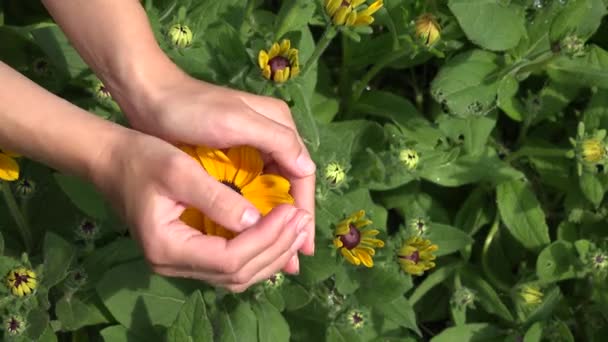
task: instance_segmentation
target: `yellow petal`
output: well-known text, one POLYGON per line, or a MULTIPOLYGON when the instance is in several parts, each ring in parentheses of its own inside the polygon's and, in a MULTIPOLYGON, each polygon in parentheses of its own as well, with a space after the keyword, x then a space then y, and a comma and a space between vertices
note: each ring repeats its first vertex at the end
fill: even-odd
POLYGON ((346 24, 347 26, 351 26, 355 25, 358 16, 357 13, 354 11, 347 16, 346 20, 346 24))
POLYGON ((379 231, 375 229, 369 229, 371 230, 366 230, 362 231, 362 237, 370 237, 375 236, 379 234, 379 231))
POLYGON ((291 72, 291 78, 293 78, 300 74, 300 69, 298 65, 294 65, 293 67, 292 65, 291 72))
POLYGON ((262 215, 265 215, 275 207, 282 204, 293 204, 294 202, 293 197, 289 194, 290 184, 288 180, 278 175, 266 174, 255 178, 252 182, 248 184, 241 189, 243 196, 248 200, 259 210, 262 215))
POLYGON ((335 233, 337 235, 343 235, 347 234, 350 230, 350 228, 348 224, 341 223, 336 226, 335 233))
POLYGON ((265 78, 270 80, 271 78, 271 69, 269 65, 266 65, 266 66, 263 70, 262 74, 265 78))
POLYGON ((345 258, 348 261, 352 264, 356 266, 360 265, 361 261, 349 250, 345 248, 340 249, 341 253, 345 258))
POLYGON ((201 163, 201 162, 197 153, 196 152, 195 148, 187 145, 180 145, 182 146, 178 146, 178 148, 187 154, 199 163, 201 163))
POLYGON ((258 57, 258 63, 260 68, 263 69, 268 65, 269 57, 266 51, 264 50, 260 50, 258 57))
POLYGON ((359 13, 360 16, 370 16, 379 10, 383 5, 383 0, 378 0, 373 3, 367 8, 359 13))
POLYGON ((287 39, 283 39, 280 46, 280 51, 279 55, 284 56, 286 56, 288 53, 291 47, 290 42, 291 41, 287 39))
POLYGON ((333 245, 337 248, 339 248, 343 246, 343 244, 340 238, 337 238, 333 239, 333 245))
POLYGON ((326 5, 325 7, 327 12, 329 16, 333 16, 337 10, 341 7, 342 0, 328 0, 330 1, 326 1, 326 5))
POLYGON ((374 18, 370 16, 364 15, 359 15, 357 18, 356 22, 355 20, 354 26, 363 26, 370 25, 374 22, 374 18))
POLYGON ((200 146, 195 149, 205 170, 213 177, 219 181, 232 180, 236 172, 236 171, 229 158, 220 150, 200 146))
POLYGON ((351 3, 352 6, 355 7, 355 8, 359 6, 365 2, 367 1, 365 0, 353 0, 351 3))
POLYGON ((230 148, 227 153, 227 156, 236 170, 236 175, 231 179, 232 183, 242 189, 244 187, 260 175, 264 167, 264 163, 258 150, 254 148, 246 146, 244 146, 230 148))
POLYGON ((271 48, 268 54, 269 61, 270 60, 279 55, 280 51, 280 46, 278 43, 274 43, 271 48))
POLYGON ((290 79, 290 78, 291 72, 290 74, 291 69, 290 67, 286 67, 283 71, 284 82, 290 79))
POLYGON ((0 153, 0 179, 7 181, 13 181, 19 179, 19 165, 14 159, 3 153, 0 153))
POLYGON ((200 231, 204 231, 204 215, 194 208, 188 208, 180 215, 180 220, 189 226, 200 231))
POLYGON ((367 267, 373 267, 373 260, 370 255, 363 250, 361 249, 355 248, 353 251, 357 258, 360 259, 363 264, 367 267))
POLYGON ((333 18, 333 21, 335 25, 343 25, 345 22, 347 16, 351 11, 351 9, 347 7, 340 7, 337 11, 333 18))

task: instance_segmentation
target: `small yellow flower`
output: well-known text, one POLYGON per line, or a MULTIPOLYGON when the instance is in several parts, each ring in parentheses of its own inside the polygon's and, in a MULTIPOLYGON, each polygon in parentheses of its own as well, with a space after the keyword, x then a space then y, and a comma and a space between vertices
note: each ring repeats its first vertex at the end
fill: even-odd
POLYGON ((283 283, 285 279, 285 276, 280 272, 273 275, 264 282, 264 286, 268 288, 276 288, 280 287, 283 283))
POLYGON ((419 156, 417 152, 415 150, 411 149, 404 149, 400 151, 399 156, 400 161, 410 170, 413 170, 418 165, 419 161, 419 156))
POLYGON ((347 26, 361 26, 373 24, 374 19, 372 15, 383 7, 383 0, 377 0, 367 7, 362 9, 362 6, 367 0, 325 0, 325 9, 334 24, 340 26, 342 25, 347 26))
POLYGON ((360 329, 361 328, 365 325, 365 316, 362 311, 356 310, 350 310, 347 315, 347 319, 350 325, 356 330, 360 329))
POLYGON ((419 217, 415 218, 410 221, 410 229, 418 235, 420 236, 425 234, 428 230, 428 226, 426 222, 423 218, 419 217))
POLYGON ((168 36, 171 42, 175 47, 180 48, 184 48, 189 47, 192 43, 193 38, 193 34, 191 30, 188 26, 181 24, 175 24, 170 27, 168 32, 168 36))
POLYGON ((282 83, 298 75, 300 71, 299 60, 299 53, 297 49, 291 47, 291 42, 287 38, 278 43, 274 43, 268 52, 264 50, 260 50, 258 57, 258 63, 263 75, 266 79, 272 80, 278 83, 282 83))
POLYGON ((347 261, 354 265, 358 266, 362 264, 367 267, 373 267, 373 256, 376 254, 374 248, 379 248, 384 247, 384 241, 374 238, 380 232, 375 229, 361 229, 373 223, 365 217, 365 211, 361 210, 352 214, 338 224, 335 229, 335 237, 333 241, 334 246, 338 249, 347 261))
POLYGON ((9 336, 17 336, 22 334, 25 330, 26 326, 26 322, 22 316, 16 315, 11 315, 5 320, 4 325, 5 329, 9 336))
MULTIPOLYGON (((211 176, 244 197, 254 205, 262 215, 266 215, 275 207, 281 204, 293 204, 295 199, 289 194, 290 188, 290 182, 280 175, 268 174, 263 174, 264 163, 260 154, 255 148, 243 146, 231 148, 225 153, 221 150, 200 146, 195 148, 182 146, 182 150, 196 160, 207 172, 211 176)), ((188 208, 182 214, 180 219, 190 226, 208 235, 213 235, 231 239, 237 235, 235 232, 231 231, 212 221, 196 209, 188 208)))
POLYGON ((441 28, 436 20, 435 16, 429 13, 425 13, 418 17, 416 21, 415 27, 416 35, 425 45, 429 46, 433 44, 440 38, 440 34, 441 28))
POLYGON ((581 147, 581 151, 582 157, 586 162, 591 163, 596 163, 600 161, 605 158, 607 153, 607 149, 605 144, 602 140, 595 138, 590 138, 582 141, 581 147))
POLYGON ((94 89, 94 93, 95 97, 99 100, 104 100, 112 98, 110 93, 105 86, 101 81, 99 81, 95 84, 94 89))
POLYGON ((12 270, 7 274, 6 279, 6 284, 12 294, 16 296, 21 297, 31 294, 35 290, 37 286, 36 274, 33 270, 23 267, 19 267, 12 270))
POLYGON ((518 293, 519 297, 525 304, 530 305, 536 305, 542 303, 544 294, 543 293, 538 286, 534 285, 527 284, 522 286, 518 289, 518 293))
POLYGON ((418 236, 413 236, 406 240, 399 251, 398 257, 401 267, 406 273, 414 275, 421 275, 426 271, 435 267, 435 263, 433 262, 436 258, 432 253, 438 249, 438 245, 431 244, 431 241, 418 236))
POLYGON ((0 180, 11 181, 16 181, 19 177, 19 170, 20 172, 19 166, 15 159, 20 155, 4 150, 0 149, 0 180))
POLYGON ((326 166, 324 175, 329 184, 336 187, 340 185, 344 181, 346 176, 346 172, 343 166, 336 162, 331 162, 326 166))

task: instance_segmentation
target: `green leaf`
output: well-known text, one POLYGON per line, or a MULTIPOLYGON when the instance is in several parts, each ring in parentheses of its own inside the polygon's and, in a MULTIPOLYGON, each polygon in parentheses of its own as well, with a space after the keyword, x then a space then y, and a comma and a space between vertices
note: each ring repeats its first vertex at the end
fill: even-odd
POLYGON ((3 235, 0 231, 0 256, 3 255, 4 255, 5 242, 3 236, 3 235))
POLYGON ((591 45, 585 55, 582 57, 571 58, 566 56, 561 56, 556 58, 550 63, 546 67, 548 75, 551 79, 561 83, 567 83, 584 87, 598 87, 604 89, 608 88, 608 52, 601 48, 595 45, 591 45))
POLYGON ((507 3, 497 0, 450 0, 448 3, 449 9, 453 12, 466 35, 469 40, 478 45, 489 50, 500 51, 508 50, 515 47, 526 32, 524 25, 525 21, 523 8, 512 2, 507 3))
POLYGON ((286 32, 298 30, 303 27, 305 27, 312 18, 316 8, 316 2, 307 0, 296 0, 292 1, 288 1, 284 2, 276 18, 275 41, 279 41, 286 32))
POLYGON ((146 263, 141 260, 117 266, 104 274, 103 278, 97 283, 97 291, 106 307, 117 321, 141 337, 147 337, 153 340, 165 332, 163 328, 169 327, 175 320, 179 311, 186 300, 186 294, 191 292, 197 284, 178 279, 169 279, 151 273, 146 263))
POLYGON ((84 62, 77 51, 73 48, 68 39, 58 26, 54 25, 39 28, 31 31, 31 34, 34 40, 46 54, 52 62, 53 65, 57 67, 59 72, 65 77, 76 78, 74 77, 83 76, 89 69, 88 65, 84 62))
POLYGON ((372 307, 381 306, 400 297, 413 286, 412 282, 410 277, 395 269, 380 265, 359 273, 360 288, 354 294, 362 304, 372 307))
MULTIPOLYGON (((298 279, 307 285, 314 285, 328 278, 335 273, 336 269, 338 266, 336 259, 332 254, 330 248, 317 248, 314 256, 301 258, 300 263, 300 274, 298 279)), ((322 243, 328 243, 328 241, 316 241, 322 243)))
POLYGON ((66 277, 68 268, 70 267, 72 260, 75 256, 75 248, 61 237, 51 232, 48 232, 45 237, 43 249, 44 251, 44 275, 42 283, 49 288, 57 284, 66 277))
POLYGON ((543 324, 540 322, 538 322, 530 326, 526 332, 523 339, 523 342, 541 342, 541 340, 543 333, 543 324))
POLYGON ((421 115, 413 104, 409 100, 394 94, 388 92, 376 90, 364 93, 355 106, 353 110, 365 113, 388 119, 396 124, 406 137, 410 138, 418 142, 433 146, 443 136, 440 131, 433 127, 429 121, 421 115))
POLYGON ((266 288, 264 292, 266 299, 280 311, 284 311, 285 307, 285 301, 284 299, 281 291, 275 288, 266 288))
POLYGON ((605 190, 605 186, 601 179, 600 180, 601 175, 593 174, 589 172, 583 172, 579 178, 579 184, 582 192, 589 201, 597 208, 600 204, 604 196, 605 190))
POLYGON ((464 342, 475 342, 496 341, 500 340, 499 338, 502 334, 498 328, 486 323, 474 323, 453 327, 451 327, 444 330, 439 334, 433 337, 430 341, 433 342, 451 342, 455 341, 464 342))
POLYGON ((491 148, 487 148, 481 155, 464 155, 455 160, 442 165, 427 169, 420 173, 421 177, 431 182, 448 187, 454 187, 484 181, 488 181, 494 183, 500 183, 514 179, 521 178, 523 174, 498 158, 495 151, 491 148))
POLYGON ((284 299, 285 303, 285 309, 289 311, 296 310, 306 305, 312 300, 313 294, 303 287, 297 283, 289 282, 288 284, 284 284, 281 288, 282 295, 284 299))
POLYGON ((520 242, 526 249, 537 250, 550 242, 548 228, 546 221, 545 216, 535 195, 529 188, 527 184, 520 180, 514 180, 497 185, 497 202, 501 217, 507 228, 516 240, 520 242))
POLYGON ((542 322, 546 321, 552 317, 555 313, 557 307, 563 299, 561 292, 558 286, 553 286, 552 288, 545 292, 542 304, 534 309, 532 312, 530 312, 524 323, 525 327, 536 322, 542 322))
POLYGON ((37 342, 56 342, 58 341, 54 331, 50 324, 49 324, 40 337, 37 342))
POLYGON ((355 277, 354 272, 351 268, 343 267, 339 267, 336 272, 335 277, 335 286, 339 293, 345 295, 349 295, 355 292, 359 288, 359 284, 355 277))
POLYGON ((211 323, 207 314, 207 310, 200 291, 195 291, 189 298, 178 313, 177 318, 173 324, 169 329, 167 333, 167 342, 173 342, 191 341, 194 342, 213 342, 213 330, 211 323))
POLYGON ((507 306, 503 303, 493 287, 480 276, 481 273, 469 267, 465 267, 460 270, 461 278, 463 285, 473 290, 478 300, 479 305, 487 312, 496 315, 509 322, 513 321, 513 317, 507 306))
POLYGON ((456 270, 463 265, 459 262, 456 262, 440 267, 430 273, 416 288, 412 294, 409 298, 410 305, 415 305, 427 292, 444 281, 453 274, 456 270))
POLYGON ((606 4, 601 0, 570 0, 552 23, 550 31, 550 37, 551 41, 556 42, 568 35, 575 35, 586 40, 599 28, 603 17, 606 13, 606 4))
POLYGON ((540 280, 548 283, 576 277, 576 270, 578 262, 576 251, 572 243, 564 241, 556 241, 543 249, 538 256, 536 264, 536 274, 540 280))
POLYGON ((95 296, 81 299, 79 297, 66 295, 59 300, 55 305, 55 313, 58 319, 61 323, 62 330, 69 331, 75 331, 85 326, 108 323, 112 319, 107 317, 99 308, 103 306, 95 296))
POLYGON ((422 336, 417 324, 416 314, 415 313, 413 307, 405 297, 402 296, 392 301, 377 306, 376 309, 382 316, 405 328, 410 329, 420 336, 422 336))
POLYGON ((474 189, 461 206, 454 220, 455 227, 459 228, 471 235, 473 235, 484 225, 491 222, 492 218, 492 210, 489 205, 491 200, 483 187, 479 186, 474 189))
POLYGON ((99 332, 105 342, 144 342, 149 340, 139 337, 135 335, 125 327, 121 325, 114 325, 116 326, 111 326, 103 329, 99 332))
POLYGON ((219 323, 216 330, 219 342, 258 342, 257 329, 257 318, 251 306, 248 302, 239 300, 234 300, 230 302, 221 304, 218 315, 219 323))
POLYGON ((478 50, 471 50, 458 55, 443 65, 431 85, 431 92, 436 101, 446 105, 450 113, 461 117, 485 115, 491 111, 494 105, 498 87, 496 76, 499 66, 499 60, 496 54, 490 52, 478 50))
POLYGON ((468 234, 461 230, 450 226, 436 223, 430 223, 430 227, 426 237, 439 247, 437 251, 433 253, 437 256, 441 256, 453 253, 473 243, 473 239, 468 234))
POLYGON ((316 121, 314 117, 308 97, 304 93, 302 86, 294 81, 289 86, 289 93, 293 98, 295 104, 292 108, 294 120, 295 120, 298 130, 307 144, 314 152, 319 148, 320 142, 319 132, 316 121))
POLYGON ((252 308, 258 320, 258 337, 260 341, 265 341, 288 342, 290 338, 290 332, 289 327, 285 319, 277 309, 273 305, 266 301, 260 301, 252 304, 252 308))
POLYGON ((40 338, 46 331, 48 327, 50 319, 49 320, 49 315, 43 308, 37 308, 32 310, 28 313, 26 318, 28 325, 25 333, 29 339, 29 341, 38 341, 40 338))
POLYGON ((105 201, 101 195, 92 184, 81 180, 75 177, 56 173, 54 176, 57 183, 63 191, 70 199, 75 206, 88 216, 95 219, 102 220, 108 218, 108 213, 106 208, 105 201))
POLYGON ((361 337, 355 331, 344 326, 331 325, 327 328, 325 341, 330 342, 361 342, 361 337))
POLYGON ((464 118, 446 115, 443 115, 438 118, 437 123, 446 136, 455 142, 461 142, 466 152, 472 155, 478 155, 483 153, 487 146, 488 139, 496 124, 496 115, 490 115, 479 117, 468 117, 464 118))
POLYGON ((517 79, 512 75, 508 75, 499 82, 497 97, 498 95, 497 103, 498 107, 504 111, 509 117, 515 121, 522 121, 525 111, 523 104, 516 96, 519 86, 517 79))

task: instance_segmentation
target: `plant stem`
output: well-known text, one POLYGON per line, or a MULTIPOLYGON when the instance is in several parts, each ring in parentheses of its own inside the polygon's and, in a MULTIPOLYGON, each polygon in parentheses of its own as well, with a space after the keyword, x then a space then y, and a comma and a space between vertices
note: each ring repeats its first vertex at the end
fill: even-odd
POLYGON ((29 254, 32 250, 33 244, 33 236, 29 226, 16 201, 8 182, 0 182, 0 187, 2 187, 2 191, 5 201, 14 220, 21 234, 26 250, 29 254))
POLYGON ((363 91, 370 81, 384 68, 389 64, 403 57, 409 53, 409 49, 402 49, 382 56, 372 68, 365 74, 361 80, 357 85, 354 90, 350 102, 353 103, 357 101, 360 97, 362 95, 363 91))
POLYGON ((488 280, 497 288, 505 292, 509 292, 511 287, 495 276, 491 269, 491 267, 488 262, 488 253, 491 245, 495 236, 498 232, 500 223, 500 215, 497 211, 494 221, 488 234, 485 240, 484 245, 482 251, 482 267, 485 274, 488 280))
POLYGON ((329 24, 326 28, 321 38, 317 43, 312 55, 307 61, 301 72, 301 77, 305 76, 312 66, 316 64, 319 58, 326 49, 337 33, 336 29, 333 25, 329 24))
POLYGON ((530 147, 524 147, 512 153, 505 158, 505 162, 509 163, 519 158, 526 156, 531 157, 529 156, 546 157, 561 157, 566 158, 566 154, 568 150, 560 148, 552 148, 530 147))

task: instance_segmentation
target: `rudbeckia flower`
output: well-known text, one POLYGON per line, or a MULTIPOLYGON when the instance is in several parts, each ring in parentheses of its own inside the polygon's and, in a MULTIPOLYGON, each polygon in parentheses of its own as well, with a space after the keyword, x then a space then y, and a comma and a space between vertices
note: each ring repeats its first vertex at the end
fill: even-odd
POLYGON ((604 144, 603 140, 595 138, 585 139, 587 140, 582 141, 580 150, 583 160, 589 163, 596 163, 600 161, 606 157, 607 151, 606 145, 604 144))
POLYGON ((432 261, 436 258, 432 253, 438 249, 438 246, 433 244, 427 239, 417 236, 413 236, 406 240, 399 251, 398 257, 401 267, 406 273, 414 275, 421 275, 428 270, 435 267, 435 263, 432 261))
MULTIPOLYGON (((293 204, 295 199, 289 194, 290 184, 288 180, 281 176, 272 174, 263 174, 264 163, 259 152, 255 148, 242 146, 230 148, 225 153, 221 150, 205 147, 182 147, 182 149, 192 157, 213 177, 229 188, 243 196, 257 208, 261 215, 266 215, 275 207, 282 204, 293 204)), ((210 220, 207 216, 192 208, 188 208, 181 215, 180 219, 190 226, 208 235, 213 235, 231 239, 237 234, 210 220)))
POLYGON ((440 32, 441 28, 437 21, 436 22, 435 16, 429 13, 427 13, 420 16, 416 21, 415 28, 417 37, 419 37, 425 45, 429 46, 435 43, 440 37, 440 32))
POLYGON ((6 285, 14 296, 22 297, 31 294, 35 290, 37 286, 36 274, 33 270, 23 267, 19 267, 10 271, 6 277, 6 285))
POLYGON ((297 49, 291 47, 291 41, 285 38, 281 43, 274 43, 268 52, 264 50, 260 50, 258 57, 258 63, 263 75, 266 79, 272 80, 278 83, 282 83, 298 75, 300 71, 299 62, 299 54, 297 49))
POLYGON ((347 261, 354 265, 359 266, 361 263, 367 267, 373 267, 373 260, 372 258, 375 254, 375 248, 379 248, 384 247, 384 241, 374 238, 380 232, 375 229, 361 229, 373 223, 365 217, 365 211, 361 210, 352 214, 338 224, 335 229, 335 238, 333 241, 334 246, 337 248, 347 261))
POLYGON ((373 24, 374 18, 371 16, 383 6, 383 0, 377 0, 365 8, 362 7, 366 0, 325 0, 325 9, 334 24, 340 26, 342 25, 347 26, 361 26, 373 24))
POLYGON ((16 181, 19 177, 19 166, 14 158, 20 155, 6 151, 0 149, 0 180, 11 181, 16 181))

